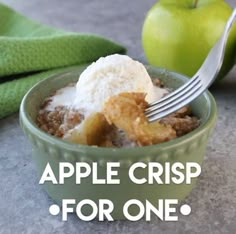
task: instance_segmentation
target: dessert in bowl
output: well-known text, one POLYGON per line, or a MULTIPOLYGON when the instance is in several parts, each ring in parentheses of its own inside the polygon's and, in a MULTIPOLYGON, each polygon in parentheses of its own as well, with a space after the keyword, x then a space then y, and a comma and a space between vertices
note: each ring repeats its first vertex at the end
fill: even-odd
MULTIPOLYGON (((94 93, 99 92, 99 96, 94 95, 95 99, 89 102, 88 91, 82 90, 79 81, 84 82, 83 76, 78 79, 81 73, 87 77, 94 76, 86 65, 69 69, 63 73, 52 76, 36 85, 27 93, 22 102, 20 112, 20 122, 33 147, 33 156, 41 176, 48 162, 54 171, 58 172, 58 163, 63 162, 69 162, 74 164, 78 162, 86 162, 90 164, 97 161, 99 176, 103 178, 106 177, 106 162, 121 162, 118 171, 118 176, 121 182, 117 185, 110 185, 104 184, 96 185, 92 184, 92 175, 82 181, 79 185, 74 183, 75 177, 68 178, 63 185, 56 185, 46 181, 44 186, 49 195, 60 204, 62 199, 72 198, 77 200, 90 199, 96 202, 100 199, 110 199, 114 204, 113 218, 118 219, 124 218, 122 208, 125 202, 130 199, 137 199, 141 201, 148 200, 154 204, 160 199, 184 199, 190 192, 197 180, 193 180, 191 184, 144 184, 140 185, 132 183, 128 176, 129 167, 136 162, 158 162, 162 164, 179 162, 184 164, 188 162, 195 162, 202 164, 208 140, 216 121, 216 103, 208 91, 191 104, 192 113, 189 113, 189 108, 172 117, 182 119, 186 117, 193 126, 187 131, 182 132, 183 128, 177 128, 167 119, 158 125, 164 134, 169 131, 167 136, 151 134, 151 141, 148 134, 148 140, 143 140, 139 133, 129 132, 129 127, 134 121, 137 116, 131 118, 119 112, 113 113, 114 109, 123 109, 124 99, 137 109, 140 103, 144 103, 141 107, 141 115, 147 101, 151 102, 160 97, 170 90, 180 86, 188 79, 182 75, 149 66, 143 71, 136 69, 128 74, 122 72, 117 75, 117 71, 112 70, 106 74, 106 66, 102 68, 106 77, 115 75, 116 80, 121 76, 121 82, 117 81, 115 84, 117 92, 106 90, 106 86, 100 87, 104 83, 98 76, 96 85, 91 82, 89 87, 89 79, 85 82, 84 87, 92 89, 94 93), (104 120, 115 129, 126 135, 124 142, 128 143, 115 144, 112 137, 100 142, 88 142, 88 137, 84 137, 84 122, 97 113, 103 114, 100 119, 97 115, 95 119, 104 120), (61 111, 61 121, 52 131, 42 123, 42 115, 46 115, 45 119, 51 121, 47 114, 54 114, 61 111), (65 98, 59 95, 64 87, 75 91, 75 95, 68 98, 69 102, 65 102, 65 98), (149 83, 148 79, 143 83, 138 84, 137 75, 148 70, 146 76, 153 78, 153 82, 149 83), (71 120, 72 115, 72 125, 63 129, 65 123, 71 120), (61 99, 65 108, 69 106, 66 111, 62 110, 61 99), (120 123, 118 119, 126 119, 125 123, 120 123), (122 117, 117 119, 117 113, 120 113, 122 117), (126 88, 121 84, 125 81, 126 88), (164 89, 160 83, 169 89, 164 89), (127 76, 133 78, 128 81, 127 76), (133 86, 128 86, 133 81, 133 86), (158 83, 154 88, 153 83, 158 83), (78 81, 75 89, 74 84, 78 81), (99 91, 101 87, 103 92, 99 91), (154 89, 153 93, 149 91, 154 89), (78 98, 81 93, 82 97, 78 98), (157 94, 161 94, 158 98, 157 94)), ((144 169, 136 172, 139 179, 148 172, 144 169)), ((144 127, 138 124, 136 129, 144 127)), ((150 124, 144 121, 146 127, 150 124)), ((97 76, 102 75, 98 71, 97 76)))
POLYGON ((149 124, 144 112, 149 103, 156 101, 170 92, 170 89, 166 88, 158 78, 151 79, 143 64, 128 57, 129 56, 115 54, 101 59, 87 67, 80 76, 79 81, 75 84, 72 83, 67 86, 60 89, 54 94, 45 100, 37 118, 38 125, 41 129, 50 134, 75 143, 103 147, 130 147, 152 145, 168 141, 186 134, 190 132, 199 126, 200 120, 194 116, 189 106, 181 109, 177 112, 161 120, 149 124))

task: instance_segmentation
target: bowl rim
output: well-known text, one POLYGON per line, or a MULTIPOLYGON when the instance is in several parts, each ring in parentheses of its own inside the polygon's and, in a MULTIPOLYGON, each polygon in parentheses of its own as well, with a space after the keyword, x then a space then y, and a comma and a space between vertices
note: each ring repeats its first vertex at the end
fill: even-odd
MULTIPOLYGON (((137 154, 144 153, 148 150, 152 151, 153 149, 162 151, 169 150, 176 148, 176 146, 180 144, 184 144, 189 142, 200 135, 204 132, 214 124, 217 118, 217 106, 214 98, 209 91, 207 91, 201 95, 205 98, 208 108, 209 106, 207 120, 197 128, 189 133, 185 135, 172 140, 171 141, 149 146, 142 146, 121 148, 117 148, 101 147, 84 145, 68 142, 56 137, 49 134, 40 129, 35 122, 31 119, 29 115, 26 111, 26 104, 29 98, 35 91, 39 86, 45 83, 50 79, 54 79, 59 76, 68 74, 83 66, 87 67, 84 65, 73 67, 63 72, 59 72, 53 75, 49 75, 47 78, 36 83, 25 95, 22 100, 20 107, 20 124, 23 129, 27 129, 34 135, 35 135, 42 140, 48 142, 53 145, 59 145, 59 147, 70 151, 78 152, 85 152, 96 153, 101 152, 105 157, 110 155, 111 153, 114 155, 119 155, 119 157, 124 156, 132 150, 132 152, 137 154)), ((186 82, 189 78, 187 76, 171 71, 161 68, 155 67, 150 65, 146 65, 145 67, 157 70, 160 72, 167 73, 182 81, 186 82)))

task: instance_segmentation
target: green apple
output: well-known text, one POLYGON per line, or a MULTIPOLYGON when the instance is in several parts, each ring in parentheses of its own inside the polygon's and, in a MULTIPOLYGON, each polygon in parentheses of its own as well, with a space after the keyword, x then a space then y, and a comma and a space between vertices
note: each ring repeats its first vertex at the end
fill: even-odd
MULTIPOLYGON (((196 73, 204 61, 210 50, 215 44, 223 33, 226 23, 232 13, 232 9, 224 0, 161 0, 150 10, 144 22, 142 40, 143 38, 143 47, 150 64, 161 67, 184 74, 191 77, 196 73)), ((236 28, 235 26, 228 41, 225 59, 219 77, 223 77, 232 67, 234 63, 236 44, 236 28)))

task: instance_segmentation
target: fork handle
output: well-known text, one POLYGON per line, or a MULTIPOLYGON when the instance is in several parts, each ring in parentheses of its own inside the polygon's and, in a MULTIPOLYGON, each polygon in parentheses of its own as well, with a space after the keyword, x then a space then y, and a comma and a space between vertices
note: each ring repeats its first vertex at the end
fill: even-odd
POLYGON ((202 79, 203 86, 204 86, 207 90, 217 77, 219 73, 223 63, 225 54, 226 47, 229 35, 234 24, 236 20, 236 9, 235 7, 229 19, 226 24, 223 34, 219 40, 210 52, 203 64, 194 76, 194 77, 199 76, 205 76, 212 77, 212 79, 202 79), (215 66, 213 70, 211 66, 215 66), (213 65, 212 61, 215 61, 213 65), (221 51, 220 53, 218 52, 221 51))

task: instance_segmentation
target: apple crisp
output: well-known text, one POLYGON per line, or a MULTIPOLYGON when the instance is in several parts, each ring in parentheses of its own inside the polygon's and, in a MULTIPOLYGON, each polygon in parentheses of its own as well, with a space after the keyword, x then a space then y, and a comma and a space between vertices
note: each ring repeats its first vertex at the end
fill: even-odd
MULTIPOLYGON (((190 106, 185 107, 173 114, 153 123, 149 123, 144 113, 145 110, 148 104, 145 100, 145 93, 129 93, 127 92, 111 97, 104 105, 103 111, 95 113, 86 118, 84 116, 79 110, 74 110, 67 106, 57 106, 53 109, 49 109, 47 108, 52 100, 49 98, 45 100, 39 112, 37 119, 37 124, 41 129, 49 134, 77 144, 105 147, 130 147, 152 145, 166 142, 189 133, 198 127, 200 123, 199 119, 193 115, 190 106)), ((154 79, 153 83, 157 86, 163 87, 163 85, 159 79, 154 79)))

